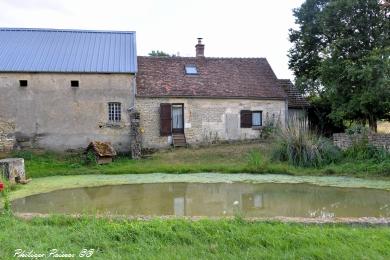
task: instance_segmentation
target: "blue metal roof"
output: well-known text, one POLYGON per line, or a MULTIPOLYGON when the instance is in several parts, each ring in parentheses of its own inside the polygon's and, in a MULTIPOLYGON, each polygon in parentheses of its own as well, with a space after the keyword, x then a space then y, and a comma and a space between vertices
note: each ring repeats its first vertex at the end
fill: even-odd
POLYGON ((67 30, 57 29, 32 29, 0 28, 0 72, 48 72, 71 73, 137 73, 136 32, 114 31, 67 30))

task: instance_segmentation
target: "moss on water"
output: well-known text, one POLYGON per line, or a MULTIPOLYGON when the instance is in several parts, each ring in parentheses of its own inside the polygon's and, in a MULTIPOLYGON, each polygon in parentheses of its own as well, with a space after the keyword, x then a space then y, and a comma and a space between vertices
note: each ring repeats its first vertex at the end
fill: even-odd
POLYGON ((211 173, 181 174, 173 174, 155 173, 153 174, 135 174, 113 175, 89 175, 67 176, 58 176, 38 178, 32 180, 29 184, 20 186, 17 190, 11 192, 10 199, 12 200, 36 194, 48 192, 60 189, 84 187, 91 187, 109 185, 134 184, 141 183, 156 183, 179 182, 204 183, 228 183, 239 182, 262 183, 306 183, 324 186, 356 188, 370 188, 390 190, 390 181, 370 179, 363 179, 351 177, 303 176, 297 176, 266 174, 262 175, 248 174, 233 174, 211 173))

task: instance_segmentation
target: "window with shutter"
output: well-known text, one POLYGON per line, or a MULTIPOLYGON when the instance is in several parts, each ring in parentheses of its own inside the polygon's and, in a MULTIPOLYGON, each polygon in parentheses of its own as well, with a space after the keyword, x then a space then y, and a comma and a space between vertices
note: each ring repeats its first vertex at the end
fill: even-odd
POLYGON ((241 121, 241 128, 251 128, 252 126, 252 112, 249 110, 241 110, 241 117, 240 115, 241 121))
POLYGON ((171 134, 172 122, 171 104, 167 103, 161 103, 160 106, 160 135, 163 136, 168 136, 171 134))
POLYGON ((262 111, 253 111, 252 114, 252 127, 258 127, 262 126, 262 111))

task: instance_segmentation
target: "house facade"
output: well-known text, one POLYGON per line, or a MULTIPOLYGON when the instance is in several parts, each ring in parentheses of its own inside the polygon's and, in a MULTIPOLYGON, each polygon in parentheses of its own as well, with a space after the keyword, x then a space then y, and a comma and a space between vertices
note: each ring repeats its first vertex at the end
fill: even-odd
POLYGON ((143 134, 143 146, 159 148, 171 145, 178 145, 216 142, 226 140, 233 140, 254 139, 259 137, 263 126, 272 121, 284 128, 287 118, 287 96, 266 59, 262 58, 209 58, 204 56, 204 46, 200 39, 196 47, 196 57, 138 57, 138 66, 136 104, 137 109, 140 113, 141 126, 143 134))
POLYGON ((13 146, 23 148, 42 148, 61 151, 86 147, 90 142, 95 140, 111 142, 118 150, 129 150, 129 124, 128 109, 134 106, 135 78, 137 67, 135 37, 135 32, 28 29, 0 29, 0 128, 3 138, 0 142, 0 147, 10 140, 14 140, 13 146))

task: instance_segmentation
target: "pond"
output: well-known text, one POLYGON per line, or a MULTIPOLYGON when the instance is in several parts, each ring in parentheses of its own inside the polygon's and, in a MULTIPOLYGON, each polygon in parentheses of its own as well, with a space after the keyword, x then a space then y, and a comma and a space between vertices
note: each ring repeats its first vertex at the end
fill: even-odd
POLYGON ((94 213, 136 216, 164 216, 168 215, 183 216, 232 216, 236 214, 240 214, 246 217, 274 217, 278 216, 293 217, 390 217, 390 191, 362 188, 343 188, 319 186, 308 184, 287 184, 265 183, 256 184, 246 183, 156 183, 152 184, 134 184, 79 188, 60 190, 26 197, 12 202, 13 211, 20 213, 94 213))

